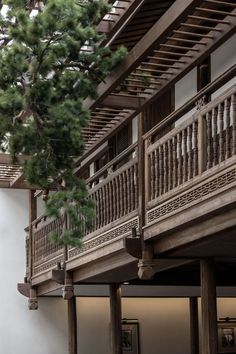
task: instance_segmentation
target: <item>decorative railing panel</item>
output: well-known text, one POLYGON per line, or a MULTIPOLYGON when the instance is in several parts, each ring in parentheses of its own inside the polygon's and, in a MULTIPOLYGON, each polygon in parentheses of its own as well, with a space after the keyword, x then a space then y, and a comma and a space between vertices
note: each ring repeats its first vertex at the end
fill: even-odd
POLYGON ((190 118, 178 127, 173 130, 155 143, 150 145, 146 142, 147 174, 147 186, 148 196, 147 200, 151 201, 175 188, 185 184, 188 181, 199 175, 203 172, 233 156, 236 152, 236 110, 235 97, 236 87, 234 86, 222 95, 199 110, 190 118))
POLYGON ((109 176, 102 182, 90 190, 90 194, 91 198, 95 201, 95 214, 96 216, 94 226, 92 232, 114 221, 119 219, 137 209, 138 197, 138 182, 137 159, 133 159, 127 164, 109 176))

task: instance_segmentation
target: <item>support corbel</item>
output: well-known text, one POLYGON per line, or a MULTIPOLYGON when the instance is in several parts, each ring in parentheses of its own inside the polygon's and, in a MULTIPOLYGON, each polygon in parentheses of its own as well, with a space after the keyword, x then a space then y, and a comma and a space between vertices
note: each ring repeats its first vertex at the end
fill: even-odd
POLYGON ((72 299, 74 295, 73 278, 72 273, 71 273, 67 271, 65 273, 65 278, 64 285, 62 289, 62 296, 64 300, 68 300, 72 299))
POLYGON ((137 234, 137 230, 136 229, 132 229, 132 233, 131 237, 127 237, 124 241, 124 246, 128 254, 139 260, 138 263, 138 275, 140 279, 145 280, 152 278, 155 273, 155 260, 153 254, 153 247, 150 245, 145 245, 141 236, 137 234))
POLYGON ((154 276, 155 272, 155 261, 153 257, 153 249, 151 245, 144 245, 144 247, 142 251, 142 258, 139 260, 138 265, 138 275, 140 279, 145 280, 151 279, 154 276))
POLYGON ((34 287, 30 287, 29 298, 28 302, 28 306, 29 310, 37 310, 38 308, 38 304, 37 289, 34 287))

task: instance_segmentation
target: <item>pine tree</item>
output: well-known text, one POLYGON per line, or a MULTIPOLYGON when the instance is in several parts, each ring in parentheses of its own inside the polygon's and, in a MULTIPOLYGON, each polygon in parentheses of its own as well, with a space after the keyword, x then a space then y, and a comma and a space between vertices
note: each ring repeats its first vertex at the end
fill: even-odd
POLYGON ((89 123, 89 112, 84 110, 82 104, 84 99, 89 96, 95 99, 97 85, 106 77, 127 52, 123 47, 112 53, 108 48, 98 46, 104 37, 96 31, 96 25, 109 9, 107 2, 103 0, 91 0, 87 1, 65 0, 30 1, 24 0, 4 0, 3 3, 6 11, 1 11, 0 22, 1 31, 0 36, 0 147, 2 151, 10 152, 14 160, 19 153, 32 157, 24 164, 24 173, 29 183, 43 189, 50 189, 53 184, 57 186, 57 192, 50 194, 46 206, 46 215, 53 217, 59 217, 67 213, 71 230, 65 230, 62 235, 54 235, 54 240, 62 244, 81 245, 81 225, 89 227, 93 219, 93 203, 88 197, 88 193, 84 182, 73 175, 74 158, 83 154, 84 143, 81 130, 89 123), (38 11, 31 12, 31 7, 38 3, 38 11), (82 50, 89 47, 90 51, 82 50))

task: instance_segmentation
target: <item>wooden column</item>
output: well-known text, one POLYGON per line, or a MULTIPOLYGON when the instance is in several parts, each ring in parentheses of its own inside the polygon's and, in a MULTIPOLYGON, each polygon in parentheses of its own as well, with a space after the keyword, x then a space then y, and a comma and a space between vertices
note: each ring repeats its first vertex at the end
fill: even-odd
POLYGON ((198 301, 197 297, 191 297, 189 300, 190 320, 190 340, 191 350, 191 354, 199 354, 199 335, 198 316, 198 301))
POLYGON ((29 193, 29 279, 27 280, 30 280, 32 276, 33 274, 33 251, 34 253, 33 246, 33 236, 32 223, 37 217, 37 198, 33 195, 35 194, 35 190, 30 190, 29 193))
POLYGON ((217 354, 217 320, 216 297, 216 293, 215 270, 215 264, 213 259, 200 260, 201 270, 201 286, 202 308, 202 354, 217 354))
POLYGON ((122 354, 122 338, 121 317, 121 288, 119 284, 110 284, 110 306, 111 328, 111 343, 112 349, 111 353, 114 354, 122 354))
POLYGON ((77 324, 76 305, 76 298, 74 295, 72 298, 68 300, 68 336, 69 354, 77 354, 77 324))

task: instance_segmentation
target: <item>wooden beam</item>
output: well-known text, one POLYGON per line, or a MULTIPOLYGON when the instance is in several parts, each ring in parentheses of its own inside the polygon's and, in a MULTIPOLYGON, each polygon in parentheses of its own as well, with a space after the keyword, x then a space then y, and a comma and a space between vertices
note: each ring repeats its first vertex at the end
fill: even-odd
POLYGON ((131 51, 116 70, 106 80, 106 82, 99 85, 97 90, 98 96, 97 100, 86 99, 84 102, 84 108, 87 109, 91 108, 95 104, 101 103, 107 95, 111 92, 139 65, 147 55, 150 55, 157 45, 163 42, 168 35, 171 35, 172 31, 185 17, 189 13, 194 10, 194 8, 203 2, 200 0, 176 0, 174 3, 166 12, 152 27, 131 51))
POLYGON ((110 304, 111 326, 111 334, 112 354, 122 354, 122 340, 121 313, 121 288, 119 284, 110 284, 110 304))
POLYGON ((199 354, 199 336, 198 317, 198 298, 196 297, 191 297, 190 299, 189 297, 189 301, 190 321, 190 338, 191 354, 199 354))
POLYGON ((76 298, 74 295, 72 298, 68 300, 67 304, 68 314, 68 346, 69 351, 68 354, 77 354, 77 323, 76 304, 76 298))
POLYGON ((120 11, 121 15, 119 19, 114 22, 109 21, 105 21, 103 20, 98 24, 97 29, 100 32, 106 33, 107 35, 106 39, 102 42, 102 46, 109 42, 111 45, 111 41, 116 38, 117 34, 121 32, 122 30, 130 21, 137 12, 142 4, 143 4, 144 0, 133 0, 132 2, 128 2, 123 6, 126 7, 125 11, 120 11))
POLYGON ((123 109, 124 108, 128 109, 135 110, 139 108, 144 104, 145 100, 144 98, 136 97, 122 97, 109 95, 102 101, 101 106, 115 108, 123 109))
POLYGON ((20 172, 14 179, 11 183, 10 181, 10 187, 13 188, 18 188, 23 182, 24 184, 24 181, 25 177, 23 172, 20 172))
POLYGON ((217 334, 217 321, 216 298, 216 293, 215 270, 215 264, 213 259, 200 260, 201 270, 201 295, 202 299, 201 303, 202 309, 202 354, 217 354, 217 343, 218 339, 217 334))

